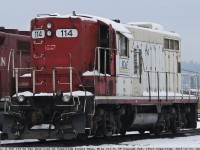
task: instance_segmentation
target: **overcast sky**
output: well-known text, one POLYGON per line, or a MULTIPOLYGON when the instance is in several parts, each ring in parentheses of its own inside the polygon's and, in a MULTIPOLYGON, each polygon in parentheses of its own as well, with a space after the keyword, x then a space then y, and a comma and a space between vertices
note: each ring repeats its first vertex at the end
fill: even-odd
POLYGON ((77 13, 94 15, 112 19, 120 19, 122 23, 133 22, 154 22, 162 25, 164 29, 170 31, 174 31, 180 34, 182 38, 182 60, 188 60, 186 61, 194 60, 200 62, 200 0, 1 0, 0 7, 0 26, 4 26, 6 28, 16 28, 22 30, 29 30, 30 22, 37 14, 41 14, 58 13, 62 15, 69 14, 73 11, 77 13))

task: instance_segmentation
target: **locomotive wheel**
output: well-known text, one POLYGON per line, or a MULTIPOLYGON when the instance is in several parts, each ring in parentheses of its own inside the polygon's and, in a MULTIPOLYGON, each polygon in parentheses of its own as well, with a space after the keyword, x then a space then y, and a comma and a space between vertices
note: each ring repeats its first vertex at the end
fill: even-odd
POLYGON ((3 113, 5 112, 0 111, 0 131, 4 130, 3 129, 3 113))
POLYGON ((124 136, 126 135, 126 131, 124 130, 120 130, 119 134, 120 133, 123 137, 124 136))
POLYGON ((88 136, 87 135, 83 133, 79 133, 77 136, 77 140, 81 141, 82 142, 86 142, 88 138, 88 136))
POLYGON ((47 140, 45 139, 38 139, 40 143, 41 142, 45 142, 47 140))
POLYGON ((175 134, 179 132, 180 130, 180 128, 176 126, 174 126, 172 130, 173 133, 175 134))
POLYGON ((0 139, 3 140, 7 140, 8 139, 8 135, 5 133, 0 133, 0 139))
POLYGON ((152 130, 148 131, 151 133, 149 134, 154 134, 154 131, 152 130))
POLYGON ((156 135, 160 135, 162 132, 163 131, 161 127, 156 127, 158 128, 154 128, 153 132, 150 133, 154 133, 156 135))
POLYGON ((158 129, 154 131, 155 135, 160 135, 162 131, 158 129))
POLYGON ((138 132, 142 135, 144 135, 145 131, 146 130, 139 130, 138 132))

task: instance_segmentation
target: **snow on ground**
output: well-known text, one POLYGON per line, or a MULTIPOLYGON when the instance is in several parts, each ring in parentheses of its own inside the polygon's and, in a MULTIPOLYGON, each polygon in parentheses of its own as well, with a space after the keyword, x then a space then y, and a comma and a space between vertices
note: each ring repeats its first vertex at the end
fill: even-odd
MULTIPOLYGON (((142 147, 143 148, 147 148, 147 149, 152 147, 155 148, 194 148, 200 147, 200 135, 192 136, 189 133, 187 137, 186 137, 164 138, 163 140, 162 138, 158 139, 147 139, 132 141, 119 143, 118 145, 110 144, 103 144, 99 146, 98 147, 101 147, 102 149, 103 150, 119 150, 120 147, 121 148, 126 149, 134 148, 138 148, 142 147), (116 146, 118 149, 115 149, 116 146)), ((1 141, 1 144, 14 143, 21 143, 35 141, 39 141, 37 140, 4 140, 6 141, 1 141)), ((90 147, 96 149, 97 147, 97 146, 91 145, 89 146, 79 146, 77 147, 86 148, 90 147)), ((197 127, 198 128, 200 128, 200 122, 198 122, 197 127)), ((130 135, 130 132, 129 133, 130 135)))
MULTIPOLYGON (((118 145, 120 147, 167 147, 165 148, 174 147, 179 147, 177 148, 184 147, 200 147, 200 135, 192 136, 190 136, 189 133, 187 137, 183 137, 167 138, 161 139, 163 138, 157 139, 147 139, 132 141, 127 142, 123 142, 118 145)), ((113 144, 109 145, 101 145, 104 146, 110 146, 108 147, 117 146, 116 145, 111 145, 113 144)), ((200 122, 197 123, 197 128, 200 128, 200 122)))
POLYGON ((180 137, 179 137, 168 139, 170 138, 160 139, 153 139, 141 140, 126 142, 120 143, 120 146, 126 146, 143 147, 200 147, 200 137, 199 135, 197 136, 180 137))
MULTIPOLYGON (((120 143, 120 146, 137 147, 200 147, 200 135, 193 136, 189 136, 189 134, 187 137, 183 137, 169 138, 161 139, 163 138, 157 139, 147 139, 134 141, 124 142, 120 143)), ((200 128, 200 122, 197 122, 197 128, 200 128)))

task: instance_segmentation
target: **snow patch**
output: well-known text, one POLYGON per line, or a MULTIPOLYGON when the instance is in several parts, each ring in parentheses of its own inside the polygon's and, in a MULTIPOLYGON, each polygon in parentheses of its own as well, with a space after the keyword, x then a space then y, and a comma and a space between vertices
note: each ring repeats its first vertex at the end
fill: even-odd
MULTIPOLYGON (((33 93, 29 91, 24 91, 26 92, 20 92, 19 91, 18 96, 20 95, 29 96, 33 96, 33 93)), ((16 97, 16 94, 12 96, 12 97, 16 97)))
POLYGON ((111 26, 117 31, 118 31, 123 34, 127 37, 129 38, 133 38, 133 36, 131 32, 126 28, 124 24, 118 23, 110 19, 105 18, 101 17, 95 16, 85 14, 81 14, 71 15, 73 14, 65 15, 61 15, 57 13, 53 13, 55 14, 43 15, 41 15, 36 18, 79 18, 84 21, 97 22, 98 20, 102 22, 103 22, 109 26, 109 25, 113 25, 111 26))
MULTIPOLYGON (((72 91, 72 96, 86 96, 84 95, 88 96, 92 96, 93 94, 93 93, 86 91, 87 92, 83 91, 74 91, 73 93, 72 91)), ((33 96, 32 92, 28 91, 24 91, 26 92, 22 92, 18 93, 18 97, 20 95, 28 96, 26 97, 30 96, 33 96)), ((49 96, 53 96, 53 93, 36 93, 34 96, 49 96)), ((63 95, 70 95, 70 92, 66 92, 68 93, 63 93, 63 95)), ((15 97, 16 97, 16 93, 15 95, 12 96, 15 97)))
POLYGON ((83 14, 79 14, 77 15, 90 17, 103 22, 107 24, 108 25, 112 25, 113 28, 117 31, 122 32, 120 33, 125 33, 126 35, 124 36, 130 36, 128 37, 133 38, 132 33, 123 25, 125 24, 118 23, 110 19, 96 16, 89 15, 83 14))
POLYGON ((31 73, 27 73, 29 74, 25 74, 19 77, 31 77, 31 73))
MULTIPOLYGON (((102 76, 105 76, 105 74, 103 74, 99 73, 96 69, 95 71, 87 71, 82 74, 82 76, 100 76, 98 75, 102 76)), ((106 76, 111 76, 108 74, 106 74, 106 76)))
MULTIPOLYGON (((32 129, 49 129, 50 125, 51 124, 42 124, 40 125, 36 125, 31 128, 32 129)), ((51 125, 51 129, 55 129, 55 126, 53 125, 51 125)))
POLYGON ((135 26, 146 28, 157 30, 163 31, 164 29, 162 25, 150 22, 131 22, 127 24, 129 24, 135 26))
MULTIPOLYGON (((178 93, 172 92, 168 92, 167 95, 170 96, 189 96, 189 95, 178 93)), ((159 96, 166 96, 166 91, 160 91, 159 94, 159 96)), ((151 96, 158 96, 158 92, 151 92, 153 91, 150 92, 151 96)), ((143 94, 143 96, 149 96, 149 92, 148 91, 144 91, 143 94)), ((190 95, 190 96, 194 96, 195 97, 194 95, 190 95)))

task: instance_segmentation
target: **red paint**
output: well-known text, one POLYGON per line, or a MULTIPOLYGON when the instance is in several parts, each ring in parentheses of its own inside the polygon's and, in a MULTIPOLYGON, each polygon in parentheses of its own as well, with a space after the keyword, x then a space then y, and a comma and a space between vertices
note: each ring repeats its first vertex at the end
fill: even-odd
MULTIPOLYGON (((52 67, 69 67, 71 66, 75 68, 73 72, 73 90, 79 90, 83 89, 79 86, 81 83, 78 78, 76 72, 77 72, 82 81, 82 74, 87 71, 93 71, 94 66, 95 48, 99 46, 99 22, 80 21, 82 20, 79 18, 45 18, 47 19, 41 18, 43 19, 36 19, 32 20, 31 25, 31 30, 42 27, 43 30, 47 31, 46 24, 50 21, 53 25, 52 29, 50 29, 54 35, 51 37, 45 37, 45 39, 31 39, 31 46, 32 51, 31 58, 32 66, 37 68, 39 71, 42 67, 45 70, 36 72, 36 83, 44 83, 41 85, 36 85, 36 92, 43 92, 52 93, 52 67), (78 32, 78 36, 71 38, 60 38, 56 37, 56 29, 76 29, 78 32), (34 58, 34 55, 39 57, 44 56, 40 58, 34 58), (37 42, 39 44, 33 44, 37 42)), ((69 83, 69 70, 56 70, 56 89, 65 92, 69 92, 69 86, 62 84, 58 83, 69 83)), ((115 72, 114 70, 115 62, 115 57, 113 53, 112 58, 111 72, 114 76, 115 72)), ((105 93, 105 86, 103 82, 100 87, 101 89, 100 95, 101 94, 105 93)), ((95 87, 95 91, 97 91, 98 87, 95 87)), ((115 79, 108 79, 108 81, 115 79)), ((115 84, 112 85, 115 86, 115 84)))
POLYGON ((56 45, 46 45, 45 48, 45 50, 55 50, 56 49, 56 45))
MULTIPOLYGON (((26 68, 30 67, 30 39, 29 32, 23 31, 19 31, 15 29, 4 29, 0 31, 0 84, 0 98, 2 98, 6 96, 12 96, 15 92, 14 88, 15 86, 15 82, 13 78, 13 65, 12 56, 10 56, 10 50, 13 49, 14 51, 14 67, 17 68, 26 68), (10 71, 8 73, 8 69, 9 55, 10 57, 10 65, 9 69, 10 71), (21 52, 21 56, 20 58, 20 54, 21 52)), ((24 74, 28 72, 26 71, 19 71, 19 76, 23 75, 24 74)))

